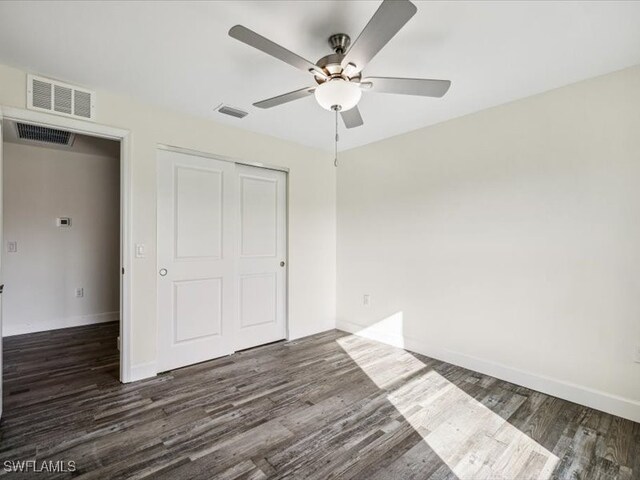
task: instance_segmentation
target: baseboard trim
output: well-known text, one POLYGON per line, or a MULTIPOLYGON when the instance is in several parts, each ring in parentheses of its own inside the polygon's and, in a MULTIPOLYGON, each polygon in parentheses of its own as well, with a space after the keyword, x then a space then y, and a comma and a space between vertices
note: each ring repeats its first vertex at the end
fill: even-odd
POLYGON ((157 374, 157 369, 156 362, 149 362, 131 366, 129 374, 129 378, 125 380, 125 383, 128 383, 155 377, 157 374))
POLYGON ((430 345, 420 341, 401 335, 393 334, 339 319, 336 328, 340 330, 411 351, 522 386, 553 396, 640 423, 640 402, 573 383, 507 366, 503 364, 430 345))
POLYGON ((74 316, 58 319, 53 319, 50 321, 34 323, 24 322, 17 325, 7 325, 5 319, 2 332, 3 337, 54 330, 73 327, 109 322, 119 320, 120 314, 119 310, 114 312, 106 312, 86 315, 74 316))

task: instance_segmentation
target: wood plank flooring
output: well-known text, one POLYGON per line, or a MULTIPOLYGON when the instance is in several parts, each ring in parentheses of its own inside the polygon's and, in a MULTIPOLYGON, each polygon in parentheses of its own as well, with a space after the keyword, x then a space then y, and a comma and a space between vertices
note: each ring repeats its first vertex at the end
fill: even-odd
POLYGON ((625 420, 454 366, 335 330, 293 342, 280 342, 178 370, 132 384, 118 383, 117 323, 112 323, 5 338, 4 343, 4 411, 0 427, 0 474, 3 478, 164 479, 253 479, 276 478, 315 479, 551 479, 640 479, 640 424, 625 420), (6 473, 4 461, 75 461, 75 472, 6 473))

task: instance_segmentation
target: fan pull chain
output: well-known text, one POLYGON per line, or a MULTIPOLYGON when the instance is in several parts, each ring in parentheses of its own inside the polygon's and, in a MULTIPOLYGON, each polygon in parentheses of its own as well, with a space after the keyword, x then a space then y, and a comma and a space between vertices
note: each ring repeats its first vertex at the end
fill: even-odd
POLYGON ((338 116, 339 108, 334 108, 335 114, 335 139, 334 160, 334 166, 337 167, 338 165, 338 143, 339 139, 338 128, 338 116))

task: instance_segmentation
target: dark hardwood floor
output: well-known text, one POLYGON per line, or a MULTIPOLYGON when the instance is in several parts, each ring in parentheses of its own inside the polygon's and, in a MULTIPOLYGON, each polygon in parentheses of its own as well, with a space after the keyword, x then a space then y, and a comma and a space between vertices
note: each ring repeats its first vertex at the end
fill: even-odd
POLYGON ((163 374, 155 378, 126 385, 118 383, 117 323, 11 337, 4 339, 4 412, 0 427, 0 475, 19 478, 164 479, 358 478, 367 479, 627 479, 640 478, 640 424, 632 422, 421 356, 334 330, 293 342, 274 344, 163 374), (76 471, 40 473, 6 473, 7 461, 36 460, 36 465, 73 461, 76 471))

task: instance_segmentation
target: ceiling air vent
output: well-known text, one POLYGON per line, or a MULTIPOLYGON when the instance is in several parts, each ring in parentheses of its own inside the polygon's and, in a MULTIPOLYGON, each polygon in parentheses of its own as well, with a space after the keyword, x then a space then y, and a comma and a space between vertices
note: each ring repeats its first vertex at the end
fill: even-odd
POLYGON ((46 78, 33 75, 27 75, 27 108, 34 110, 43 111, 80 119, 90 120, 94 120, 94 107, 95 93, 91 91, 75 86, 46 78))
POLYGON ((16 123, 18 135, 20 139, 52 144, 69 146, 73 144, 74 136, 71 132, 34 125, 20 123, 16 123))
POLYGON ((231 116, 237 118, 243 118, 248 115, 248 112, 243 111, 239 109, 228 106, 223 104, 219 106, 216 110, 220 113, 231 116))

